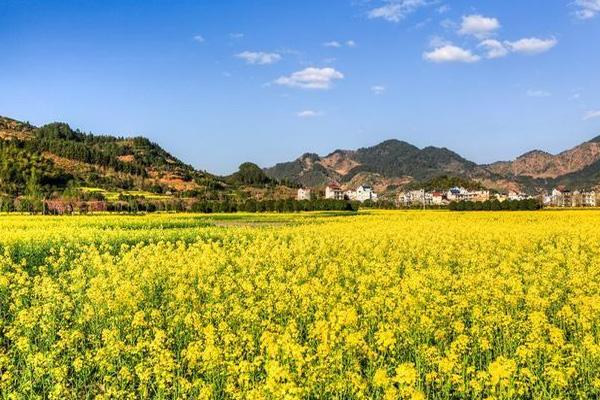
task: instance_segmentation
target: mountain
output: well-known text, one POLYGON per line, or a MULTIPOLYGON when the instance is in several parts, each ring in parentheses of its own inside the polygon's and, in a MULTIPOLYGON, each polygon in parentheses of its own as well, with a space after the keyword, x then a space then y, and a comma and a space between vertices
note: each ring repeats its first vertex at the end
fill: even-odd
POLYGON ((484 187, 501 191, 514 190, 537 192, 561 185, 571 189, 600 188, 600 136, 556 155, 539 150, 533 150, 512 160, 479 165, 446 148, 430 147, 420 148, 400 140, 387 140, 377 145, 356 150, 336 150, 325 156, 307 152, 294 161, 280 163, 264 170, 252 163, 243 163, 238 172, 226 177, 220 177, 194 169, 145 137, 119 137, 86 133, 73 129, 65 123, 55 122, 40 127, 0 116, 0 195, 18 196, 39 186, 44 193, 63 192, 70 187, 87 188, 98 188, 111 191, 141 191, 161 194, 166 193, 200 195, 209 198, 286 198, 293 194, 295 185, 318 187, 337 180, 345 189, 369 183, 380 193, 391 192, 404 187, 410 188, 425 187, 460 182, 471 187, 484 187))
POLYGON ((264 170, 268 176, 278 179, 284 179, 306 186, 320 186, 332 181, 336 181, 347 187, 354 186, 359 182, 371 183, 383 191, 405 186, 410 187, 426 186, 436 177, 457 177, 481 186, 498 190, 522 190, 530 192, 536 192, 549 189, 554 186, 563 185, 574 189, 600 186, 600 136, 556 155, 539 150, 530 151, 511 161, 498 162, 487 165, 479 165, 466 159, 454 152, 445 148, 431 147, 419 148, 406 142, 395 140, 388 140, 374 146, 355 150, 337 150, 323 157, 313 153, 306 153, 294 161, 277 164, 264 170))
POLYGON ((486 166, 491 171, 502 175, 523 176, 541 179, 553 179, 582 170, 600 160, 600 136, 596 138, 570 149, 555 155, 539 150, 531 151, 520 156, 513 161, 507 162, 499 162, 486 166))
POLYGON ((421 181, 442 175, 449 175, 486 178, 492 175, 476 164, 445 148, 429 147, 421 149, 404 141, 394 140, 387 140, 375 146, 354 150, 337 150, 324 157, 320 157, 316 154, 308 153, 293 161, 279 164, 265 170, 267 175, 276 179, 286 179, 307 186, 317 186, 325 184, 331 181, 337 181, 343 184, 351 184, 358 180, 371 180, 380 181, 380 186, 399 186, 415 180, 421 181))
POLYGON ((203 185, 213 184, 218 181, 214 176, 194 169, 146 138, 140 137, 127 138, 83 133, 64 123, 51 123, 40 127, 0 116, 0 193, 18 194, 24 190, 27 182, 31 180, 32 174, 46 190, 61 190, 74 183, 80 186, 97 187, 108 189, 142 190, 160 193, 171 191, 191 191, 199 189, 203 185))

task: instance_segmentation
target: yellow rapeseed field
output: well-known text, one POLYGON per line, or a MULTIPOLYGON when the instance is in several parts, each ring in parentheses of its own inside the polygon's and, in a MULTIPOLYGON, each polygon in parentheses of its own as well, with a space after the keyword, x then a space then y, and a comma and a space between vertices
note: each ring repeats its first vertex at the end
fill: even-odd
POLYGON ((0 399, 135 399, 139 398, 256 399, 595 399, 600 397, 600 211, 463 213, 381 211, 348 216, 296 215, 244 215, 211 217, 195 215, 52 217, 0 216, 0 399))

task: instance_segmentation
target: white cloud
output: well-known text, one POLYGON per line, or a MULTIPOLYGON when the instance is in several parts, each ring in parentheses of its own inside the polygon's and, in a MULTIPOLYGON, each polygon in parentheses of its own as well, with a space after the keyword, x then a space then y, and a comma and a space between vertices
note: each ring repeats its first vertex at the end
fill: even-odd
POLYGON ((323 114, 323 113, 319 111, 309 110, 305 110, 297 113, 296 114, 297 117, 302 118, 312 118, 316 117, 324 115, 323 114))
POLYGON ((244 38, 245 35, 242 33, 230 33, 229 36, 232 39, 240 39, 244 38))
POLYGON ((498 20, 494 18, 485 17, 481 15, 470 15, 468 16, 463 16, 461 26, 458 33, 462 35, 471 35, 481 39, 489 36, 493 33, 500 28, 500 24, 498 20))
POLYGON ((281 60, 281 55, 277 53, 258 52, 244 51, 244 52, 237 54, 236 57, 245 60, 247 64, 258 65, 266 65, 275 63, 281 60))
POLYGON ((330 41, 323 43, 324 48, 325 47, 329 47, 338 48, 342 46, 338 41, 330 41))
POLYGON ((594 110, 592 111, 588 111, 583 118, 584 121, 597 118, 600 118, 600 110, 594 110))
POLYGON ((578 8, 575 14, 578 18, 583 19, 589 19, 594 17, 600 13, 600 0, 575 0, 574 5, 578 8))
POLYGON ((547 51, 554 47, 558 43, 555 38, 543 39, 533 37, 531 38, 527 38, 521 39, 517 41, 511 42, 505 42, 505 45, 512 51, 518 53, 530 55, 539 54, 547 51))
POLYGON ((334 81, 343 79, 345 75, 331 67, 323 68, 310 67, 303 70, 295 72, 289 76, 283 76, 274 81, 274 83, 279 85, 297 88, 308 89, 314 89, 323 90, 330 89, 334 81))
POLYGON ((500 58, 508 55, 509 51, 502 43, 496 40, 492 39, 486 39, 479 44, 478 47, 483 48, 487 51, 485 56, 487 59, 491 59, 500 58))
POLYGON ((526 92, 526 93, 527 96, 532 97, 547 97, 551 96, 551 93, 547 91, 541 90, 535 90, 531 89, 526 92))
POLYGON ((479 61, 481 57, 473 54, 470 50, 465 49, 449 44, 442 47, 437 48, 430 52, 426 52, 423 54, 423 58, 429 61, 437 63, 455 62, 472 63, 479 61))
POLYGON ((205 42, 205 38, 201 35, 197 35, 193 37, 193 40, 199 43, 203 43, 205 42))
POLYGON ((380 95, 384 93, 386 89, 384 86, 378 85, 374 85, 376 86, 372 86, 371 89, 372 93, 376 95, 380 95))
POLYGON ((367 15, 369 19, 376 19, 380 18, 392 22, 398 22, 405 18, 409 14, 421 7, 428 5, 430 3, 425 0, 387 0, 386 4, 380 7, 370 10, 367 15))
POLYGON ((325 47, 338 48, 345 46, 344 45, 348 47, 354 47, 356 46, 356 42, 352 40, 348 40, 344 43, 337 41, 333 40, 335 41, 331 41, 323 43, 324 48, 325 47))

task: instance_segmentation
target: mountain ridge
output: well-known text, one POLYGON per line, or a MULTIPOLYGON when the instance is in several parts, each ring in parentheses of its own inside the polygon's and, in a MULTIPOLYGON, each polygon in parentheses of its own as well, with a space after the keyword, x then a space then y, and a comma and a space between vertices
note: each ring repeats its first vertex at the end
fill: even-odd
POLYGON ((228 185, 266 186, 283 184, 290 189, 295 185, 318 187, 335 180, 347 188, 370 183, 380 192, 392 192, 407 185, 422 183, 444 176, 460 178, 488 188, 501 191, 516 190, 538 192, 560 185, 576 189, 600 187, 600 135, 555 155, 538 149, 526 152, 510 161, 500 161, 488 164, 478 164, 445 147, 427 146, 421 148, 400 139, 387 139, 377 144, 356 149, 337 149, 324 156, 309 152, 303 154, 295 160, 278 163, 261 171, 247 163, 241 164, 245 171, 222 177, 195 169, 145 137, 123 137, 87 134, 71 128, 68 124, 56 122, 37 127, 28 123, 0 116, 0 154, 5 160, 0 165, 0 193, 10 191, 17 195, 25 186, 33 170, 41 174, 40 180, 49 187, 65 188, 70 181, 83 186, 114 187, 120 189, 146 190, 155 193, 204 191, 219 190, 228 185))
POLYGON ((373 146, 363 147, 356 150, 336 150, 322 157, 314 153, 306 153, 295 160, 276 164, 265 169, 265 173, 270 176, 289 180, 305 186, 322 186, 333 180, 349 187, 354 176, 360 173, 373 174, 373 180, 383 181, 388 180, 390 186, 397 186, 398 179, 410 183, 422 181, 441 176, 454 176, 475 181, 491 189, 502 190, 520 190, 532 192, 540 192, 558 184, 572 186, 576 188, 600 186, 600 135, 590 140, 556 154, 537 149, 526 152, 510 161, 500 161, 488 164, 478 164, 445 147, 428 146, 420 148, 402 140, 389 139, 373 146))

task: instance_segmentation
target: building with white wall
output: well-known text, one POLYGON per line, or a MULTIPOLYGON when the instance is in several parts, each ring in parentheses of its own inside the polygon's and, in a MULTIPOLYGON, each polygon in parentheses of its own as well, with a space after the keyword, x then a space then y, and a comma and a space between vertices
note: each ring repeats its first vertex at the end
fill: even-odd
POLYGON ((343 200, 344 198, 344 194, 339 185, 335 183, 331 183, 326 187, 325 192, 325 199, 343 200))
POLYGON ((299 188, 297 194, 297 200, 310 200, 311 198, 311 189, 305 188, 299 188))

